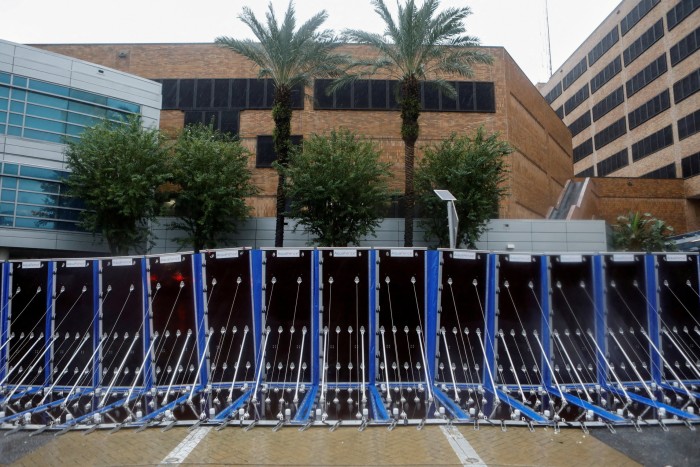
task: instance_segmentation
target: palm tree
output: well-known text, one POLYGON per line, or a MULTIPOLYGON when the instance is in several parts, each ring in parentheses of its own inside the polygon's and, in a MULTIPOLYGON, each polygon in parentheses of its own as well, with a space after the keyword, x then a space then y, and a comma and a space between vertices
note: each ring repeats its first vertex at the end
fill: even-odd
MULTIPOLYGON (((438 14, 439 0, 425 0, 421 7, 416 6, 415 0, 407 0, 404 5, 398 4, 398 14, 396 20, 392 17, 383 0, 372 0, 375 11, 384 22, 385 30, 382 35, 358 30, 346 30, 343 34, 347 41, 368 45, 378 52, 377 60, 357 64, 365 66, 365 76, 381 71, 399 81, 399 106, 401 113, 401 136, 405 146, 404 154, 405 184, 404 204, 405 208, 405 229, 404 246, 413 246, 413 224, 415 197, 414 192, 414 166, 415 144, 419 135, 419 117, 421 109, 420 88, 421 82, 427 82, 438 87, 447 96, 454 98, 456 94, 454 87, 442 78, 447 74, 469 77, 473 75, 472 65, 476 63, 491 64, 493 59, 489 54, 474 48, 479 45, 478 39, 465 34, 464 20, 471 12, 468 7, 448 8, 438 14)), ((357 74, 338 79, 332 88, 342 86, 363 75, 357 74)))
POLYGON ((276 222, 275 247, 283 247, 284 233, 284 219, 286 199, 284 191, 284 168, 287 164, 291 143, 292 92, 296 89, 310 86, 313 78, 337 77, 342 67, 347 61, 346 57, 333 53, 340 44, 331 30, 318 30, 327 18, 327 12, 321 11, 303 24, 297 30, 294 6, 291 0, 282 21, 279 24, 271 3, 269 4, 265 23, 258 21, 251 9, 244 6, 239 19, 250 28, 257 40, 240 40, 227 37, 217 37, 216 43, 232 50, 254 62, 259 68, 259 78, 268 78, 272 80, 275 90, 272 112, 275 127, 273 131, 273 143, 277 155, 278 173, 278 181, 276 201, 276 222))

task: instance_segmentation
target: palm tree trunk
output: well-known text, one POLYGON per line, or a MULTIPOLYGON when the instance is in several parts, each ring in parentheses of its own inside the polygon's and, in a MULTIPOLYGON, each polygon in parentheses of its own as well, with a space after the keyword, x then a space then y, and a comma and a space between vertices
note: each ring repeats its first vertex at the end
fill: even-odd
POLYGON ((404 155, 405 186, 404 199, 404 232, 404 247, 413 247, 413 229, 415 198, 414 185, 414 174, 415 144, 418 138, 419 132, 418 118, 420 113, 420 85, 418 81, 415 77, 408 77, 402 82, 400 107, 402 120, 401 133, 405 146, 404 155))
POLYGON ((272 112, 273 119, 275 123, 275 127, 273 131, 273 142, 275 151, 277 155, 278 173, 278 183, 276 197, 275 247, 283 247, 284 241, 284 233, 286 202, 284 169, 287 167, 290 147, 292 107, 291 90, 283 86, 276 88, 272 112))

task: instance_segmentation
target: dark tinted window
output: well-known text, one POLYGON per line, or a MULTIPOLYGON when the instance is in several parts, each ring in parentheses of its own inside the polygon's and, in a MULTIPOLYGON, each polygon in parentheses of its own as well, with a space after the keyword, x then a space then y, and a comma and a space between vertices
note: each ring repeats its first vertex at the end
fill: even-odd
POLYGON ((592 115, 593 121, 596 121, 613 109, 618 106, 624 102, 624 90, 622 86, 621 86, 615 90, 592 107, 592 115))
POLYGON ((700 130, 700 110, 698 110, 678 120, 678 131, 679 139, 683 139, 688 137, 699 132, 700 130))
POLYGON ((698 28, 679 41, 678 43, 671 47, 669 52, 672 66, 676 65, 695 52, 700 46, 700 28, 698 28))
POLYGON ((195 106, 198 108, 207 108, 211 107, 212 103, 212 80, 208 79, 197 79, 196 82, 196 99, 195 106))
POLYGON ((615 27, 589 52, 588 57, 588 61, 590 67, 611 48, 615 44, 619 41, 619 37, 618 28, 616 24, 615 27))
POLYGON ((672 127, 670 125, 646 137, 632 145, 632 157, 635 162, 649 155, 673 144, 673 136, 672 127))
POLYGON ((566 114, 568 115, 589 97, 589 90, 588 83, 587 83, 578 91, 564 103, 564 109, 566 114))
POLYGON ((626 91, 628 100, 633 95, 638 92, 650 83, 667 71, 667 65, 666 56, 665 53, 659 57, 626 82, 626 91))
POLYGON ((477 97, 476 110, 484 112, 495 111, 495 102, 494 87, 493 83, 485 82, 476 82, 476 93, 477 97))
POLYGON ((552 104, 562 93, 562 86, 561 82, 558 82, 552 90, 545 96, 545 100, 546 100, 548 104, 552 104))
POLYGON ((439 89, 435 85, 428 83, 424 83, 422 87, 423 95, 423 110, 440 110, 440 100, 439 102, 440 93, 439 89))
POLYGON ((597 164, 597 172, 598 176, 602 177, 607 175, 625 166, 629 165, 629 160, 627 147, 621 151, 603 160, 597 164))
POLYGON ((644 123, 670 107, 670 94, 668 90, 667 89, 628 114, 629 129, 631 130, 644 123))
POLYGON ((179 87, 179 96, 178 107, 183 109, 194 108, 194 86, 195 80, 191 79, 181 79, 179 87))
POLYGON ((682 173, 683 178, 688 178, 696 175, 700 173, 700 152, 698 152, 682 159, 681 163, 682 173))
POLYGON ((669 31, 676 27, 679 24, 693 12, 700 7, 700 0, 680 0, 678 4, 669 10, 667 14, 667 26, 669 31))
POLYGON ((586 177, 593 177, 594 175, 594 167, 592 166, 588 168, 576 174, 575 173, 575 177, 583 178, 586 177))
POLYGON ((660 179, 670 179, 677 178, 675 162, 670 164, 662 167, 642 175, 641 178, 660 179))
POLYGON ((626 125, 626 120, 624 117, 620 119, 596 134, 594 138, 595 145, 596 151, 608 144, 625 134, 627 130, 626 125))
POLYGON ((565 90, 569 88, 587 69, 587 62, 585 57, 578 63, 577 63, 571 71, 565 75, 562 81, 563 89, 565 90))
POLYGON ((614 59, 602 70, 595 76, 593 78, 590 83, 591 87, 591 93, 595 93, 599 89, 613 77, 619 73, 622 69, 621 60, 619 56, 614 59))
POLYGON ((563 119, 564 117, 564 112, 563 105, 561 106, 555 110, 555 112, 560 119, 563 119))
POLYGON ((472 82, 461 82, 458 84, 459 102, 459 110, 474 110, 476 101, 474 86, 472 82))
POLYGON ((641 0, 622 20, 620 24, 621 31, 623 36, 639 22, 660 0, 641 0))
MULTIPOLYGON (((277 159, 277 155, 274 149, 273 137, 270 135, 257 135, 256 156, 256 168, 267 168, 272 167, 272 163, 277 159)), ((303 137, 300 135, 291 135, 291 141, 293 145, 298 145, 302 143, 303 137)))
POLYGON ((249 79, 248 82, 248 108, 256 109, 265 108, 265 95, 266 81, 257 79, 249 79))
POLYGON ((247 97, 248 79, 233 79, 231 85, 231 107, 236 108, 247 108, 247 97))
POLYGON ((162 81, 162 106, 163 110, 176 109, 178 106, 177 102, 178 88, 178 80, 174 79, 166 79, 162 81))
POLYGON ((332 80, 328 79, 316 79, 314 82, 314 108, 319 109, 333 109, 333 94, 328 94, 327 91, 329 85, 331 84, 332 80))
POLYGON ((215 79, 214 82, 214 89, 213 106, 215 107, 224 108, 229 107, 229 92, 230 80, 226 79, 215 79))
POLYGON ((365 109, 369 108, 369 80, 359 80, 353 83, 353 107, 356 109, 365 109))
POLYGON ((387 80, 371 80, 371 108, 376 109, 387 109, 387 80))
POLYGON ((581 144, 573 149, 573 158, 574 162, 578 162, 589 155, 593 153, 593 143, 591 138, 588 139, 581 144))
POLYGON ((573 136, 575 136, 591 125, 591 115, 590 111, 587 111, 568 126, 573 136))
POLYGON ((345 86, 340 88, 335 91, 335 102, 334 106, 338 109, 348 109, 352 107, 352 90, 351 86, 345 86))
POLYGON ((676 104, 700 90, 700 68, 673 84, 674 100, 676 104))
POLYGON ((659 19, 655 24, 646 31, 627 48, 623 51, 624 65, 628 66, 645 51, 661 38, 664 34, 663 19, 659 19))
POLYGON ((220 131, 233 135, 237 135, 239 131, 239 110, 234 110, 232 111, 222 111, 220 118, 220 131))

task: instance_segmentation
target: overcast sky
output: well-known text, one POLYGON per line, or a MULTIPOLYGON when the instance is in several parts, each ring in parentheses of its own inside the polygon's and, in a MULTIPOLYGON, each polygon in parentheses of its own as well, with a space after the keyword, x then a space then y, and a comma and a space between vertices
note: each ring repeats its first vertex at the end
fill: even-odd
MULTIPOLYGON (((94 0, 0 0, 0 39, 26 44, 53 43, 157 43, 212 42, 217 36, 226 35, 239 38, 250 37, 250 32, 237 18, 245 4, 262 19, 269 0, 120 0, 116 1, 94 0)), ((466 21, 468 34, 481 38, 482 45, 504 46, 533 82, 546 81, 548 77, 545 7, 545 0, 442 0, 441 7, 469 5, 473 13, 466 21)), ((548 0, 552 63, 554 72, 593 31, 598 24, 618 6, 620 0, 548 0)), ((370 0, 295 0, 298 24, 323 8, 329 13, 325 27, 339 31, 347 27, 382 33, 382 24, 370 5, 370 0)), ((281 13, 286 9, 289 0, 271 0, 275 9, 281 13)), ((387 0, 387 4, 395 9, 396 0, 387 0)))

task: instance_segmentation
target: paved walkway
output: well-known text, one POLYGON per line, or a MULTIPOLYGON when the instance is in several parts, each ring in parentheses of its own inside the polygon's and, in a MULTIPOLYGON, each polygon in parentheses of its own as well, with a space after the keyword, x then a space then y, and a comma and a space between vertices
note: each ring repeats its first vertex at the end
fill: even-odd
MULTIPOLYGON (((233 426, 219 432, 210 428, 201 428, 191 432, 183 428, 176 428, 164 433, 155 428, 138 433, 127 429, 111 435, 103 430, 85 436, 78 431, 58 437, 44 433, 47 442, 10 464, 17 466, 89 465, 93 466, 136 465, 280 465, 346 466, 353 465, 406 466, 410 465, 567 466, 601 465, 634 466, 639 465, 623 454, 578 429, 567 429, 555 434, 553 429, 536 428, 534 434, 525 428, 509 428, 507 432, 491 427, 484 427, 476 432, 470 425, 453 428, 429 426, 420 431, 413 427, 398 427, 391 432, 384 427, 368 427, 363 433, 352 427, 342 427, 333 432, 320 428, 311 428, 303 433, 289 426, 275 433, 268 427, 257 427, 247 432, 233 426)), ((27 433, 18 433, 4 439, 11 444, 27 441, 27 433)))

